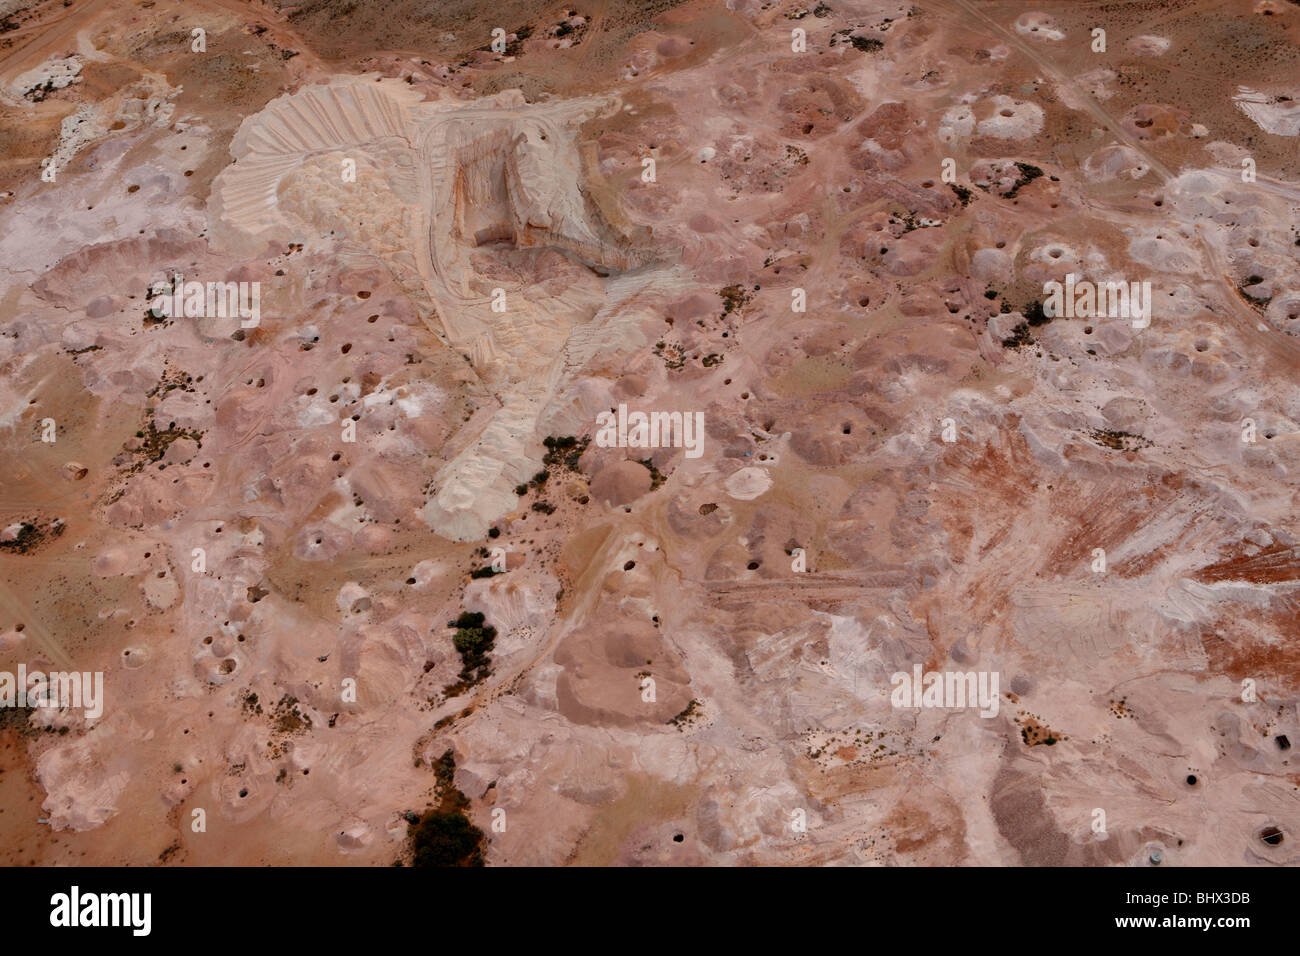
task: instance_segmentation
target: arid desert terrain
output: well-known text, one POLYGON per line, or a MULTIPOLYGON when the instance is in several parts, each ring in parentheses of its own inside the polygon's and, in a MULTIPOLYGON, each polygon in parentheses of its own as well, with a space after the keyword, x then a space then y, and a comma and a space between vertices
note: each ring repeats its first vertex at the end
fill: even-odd
POLYGON ((0 863, 30 865, 1288 865, 1300 859, 1300 410, 1300 3, 1295 0, 565 0, 0 0, 0 863), (32 672, 81 677, 80 698, 22 699, 32 672))

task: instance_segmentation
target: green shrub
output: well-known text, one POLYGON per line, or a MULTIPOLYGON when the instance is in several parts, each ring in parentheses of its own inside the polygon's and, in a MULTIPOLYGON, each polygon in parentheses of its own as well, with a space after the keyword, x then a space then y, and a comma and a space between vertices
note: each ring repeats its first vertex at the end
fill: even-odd
POLYGON ((418 867, 483 866, 480 847, 484 834, 461 812, 444 813, 431 810, 413 829, 411 836, 413 851, 412 865, 418 867))

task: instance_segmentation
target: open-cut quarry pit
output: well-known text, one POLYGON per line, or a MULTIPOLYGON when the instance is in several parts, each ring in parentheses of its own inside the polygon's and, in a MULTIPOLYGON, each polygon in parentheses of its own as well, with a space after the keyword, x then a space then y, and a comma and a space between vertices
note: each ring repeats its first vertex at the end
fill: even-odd
POLYGON ((363 76, 344 78, 277 99, 241 124, 230 149, 236 159, 213 184, 214 244, 222 253, 254 255, 282 235, 319 239, 330 235, 373 255, 389 269, 431 330, 466 359, 496 407, 459 440, 466 448, 434 474, 424 515, 432 530, 455 540, 476 540, 517 501, 513 489, 539 469, 541 438, 577 427, 590 412, 564 395, 574 369, 606 341, 636 345, 648 321, 683 282, 670 264, 657 258, 646 227, 622 232, 608 222, 583 187, 584 171, 575 131, 582 122, 619 107, 618 99, 590 98, 530 106, 516 90, 472 102, 425 102, 400 81, 363 76), (556 252, 562 253, 568 277, 555 276, 556 252), (344 179, 353 175, 367 180, 360 189, 344 179))

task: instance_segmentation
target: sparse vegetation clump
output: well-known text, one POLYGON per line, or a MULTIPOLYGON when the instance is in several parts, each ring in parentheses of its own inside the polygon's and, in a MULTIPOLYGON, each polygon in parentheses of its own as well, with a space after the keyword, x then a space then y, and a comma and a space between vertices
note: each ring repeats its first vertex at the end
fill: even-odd
POLYGON ((719 294, 723 301, 723 316, 741 310, 752 298, 752 293, 743 286, 737 283, 719 290, 719 294))
POLYGON ((466 611, 448 625, 456 630, 453 638, 453 646, 461 657, 462 665, 458 682, 445 689, 446 697, 457 696, 490 676, 491 653, 497 633, 496 628, 485 624, 484 613, 466 611))
POLYGON ((1123 431, 1103 429, 1091 429, 1088 436, 1099 445, 1116 450, 1127 451, 1132 451, 1151 446, 1152 442, 1144 437, 1123 431))
POLYGON ((523 42, 532 36, 533 29, 531 25, 525 25, 518 28, 514 31, 516 39, 507 43, 505 53, 506 56, 517 57, 522 54, 523 42))
POLYGON ((660 340, 654 347, 654 353, 664 361, 665 368, 669 370, 677 370, 683 368, 686 360, 685 352, 679 345, 666 343, 660 340))
POLYGON ((1044 174, 1041 168, 1017 160, 1015 164, 1020 174, 1010 190, 1005 194, 1005 198, 1014 198, 1022 187, 1026 186, 1035 179, 1042 177, 1044 174))
POLYGON ((132 451, 137 460, 128 468, 128 473, 136 473, 148 465, 159 461, 165 456, 172 443, 180 439, 191 439, 201 450, 202 444, 203 432, 195 429, 179 429, 172 422, 166 430, 159 431, 153 421, 149 419, 143 428, 135 433, 137 447, 132 451))
MULTIPOLYGON (((1047 314, 1041 302, 1033 301, 1022 308, 1022 312, 1025 316, 1025 320, 1017 324, 1012 330, 1010 336, 1004 338, 1001 343, 1002 347, 1019 349, 1024 346, 1035 344, 1035 340, 1030 333, 1030 329, 1045 325, 1055 317, 1047 314)), ((1003 314, 1009 312, 1009 308, 1004 301, 1003 306, 1003 314)))
POLYGON ((1053 746, 1060 741, 1069 739, 1068 735, 1058 733, 1031 715, 1023 713, 1016 718, 1016 723, 1020 725, 1020 730, 1023 743, 1029 747, 1040 745, 1053 746))
POLYGON ((651 490, 653 491, 662 485, 666 480, 666 476, 661 473, 654 464, 652 459, 647 458, 639 461, 650 473, 651 479, 651 490))
POLYGON ((433 765, 439 788, 439 803, 409 825, 408 832, 412 867, 476 867, 484 865, 482 852, 483 832, 471 822, 464 812, 469 806, 469 799, 454 786, 455 761, 453 752, 449 748, 433 765))
POLYGON ((484 834, 461 812, 444 813, 435 810, 427 813, 411 831, 412 865, 416 867, 458 867, 483 865, 480 846, 484 834))
POLYGON ((565 436, 561 437, 549 436, 544 439, 543 443, 547 450, 544 457, 543 462, 547 468, 566 468, 572 471, 577 471, 579 459, 590 443, 590 437, 578 438, 574 436, 565 436))
POLYGON ((312 722, 310 716, 301 712, 298 706, 299 702, 295 697, 286 694, 277 702, 273 714, 275 731, 285 734, 290 734, 303 730, 310 729, 312 722))
POLYGON ((51 538, 57 537, 63 533, 66 526, 62 521, 56 519, 46 523, 43 528, 37 520, 24 520, 19 523, 17 533, 7 540, 0 540, 0 551, 18 554, 27 554, 34 551, 51 538))
POLYGON ((667 721, 667 723, 679 729, 683 729, 691 724, 694 720, 698 718, 701 712, 700 707, 700 702, 693 698, 682 711, 667 721))
POLYGON ((1041 302, 1035 300, 1027 305, 1021 311, 1025 315, 1028 326, 1033 327, 1037 327, 1049 323, 1054 317, 1047 314, 1041 302))
POLYGON ((1027 322, 1020 322, 1013 328, 1010 336, 1004 338, 1001 343, 1003 348, 1013 348, 1017 349, 1027 345, 1031 345, 1036 342, 1029 333, 1029 326, 1027 322))

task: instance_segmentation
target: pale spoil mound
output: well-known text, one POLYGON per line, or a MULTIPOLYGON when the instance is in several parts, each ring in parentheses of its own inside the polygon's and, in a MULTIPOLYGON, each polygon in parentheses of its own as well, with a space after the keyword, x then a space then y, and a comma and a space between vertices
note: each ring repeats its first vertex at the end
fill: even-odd
POLYGON ((39 102, 51 91, 58 90, 81 81, 82 62, 76 56, 63 59, 52 59, 41 65, 21 74, 12 81, 4 91, 3 99, 8 103, 17 104, 24 101, 39 102))
POLYGON ((1300 136, 1300 100, 1294 95, 1275 96, 1255 90, 1243 87, 1233 99, 1241 110, 1264 131, 1281 136, 1300 136))

